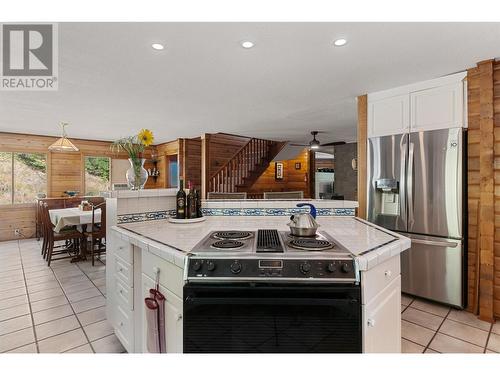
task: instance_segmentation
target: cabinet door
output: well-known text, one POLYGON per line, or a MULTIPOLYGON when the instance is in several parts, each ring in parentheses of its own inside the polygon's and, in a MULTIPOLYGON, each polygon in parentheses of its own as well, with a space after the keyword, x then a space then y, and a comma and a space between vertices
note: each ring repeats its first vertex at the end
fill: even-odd
POLYGON ((363 306, 363 353, 401 353, 401 276, 399 276, 368 304, 363 306))
MULTIPOLYGON (((183 304, 182 299, 160 284, 159 289, 166 299, 165 306, 166 321, 165 328, 166 345, 168 353, 182 353, 183 349, 183 320, 182 322, 183 304)), ((149 297, 149 289, 154 288, 155 282, 150 278, 144 274, 142 275, 143 293, 143 298, 149 297)), ((147 325, 145 317, 143 319, 143 352, 147 353, 146 340, 147 325)), ((142 309, 145 308, 143 303, 142 309)))
POLYGON ((374 137, 404 133, 408 131, 409 127, 409 118, 410 114, 409 109, 409 95, 407 94, 398 95, 380 99, 372 100, 369 97, 368 106, 368 137, 374 137))
POLYGON ((410 93, 411 110, 410 132, 412 132, 460 127, 464 127, 464 99, 463 84, 462 81, 443 86, 435 87, 410 93))

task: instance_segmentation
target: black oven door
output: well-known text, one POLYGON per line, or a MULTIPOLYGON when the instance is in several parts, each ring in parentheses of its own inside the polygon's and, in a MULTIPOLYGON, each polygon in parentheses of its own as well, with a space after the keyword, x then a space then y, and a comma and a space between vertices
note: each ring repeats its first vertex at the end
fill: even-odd
POLYGON ((360 287, 355 285, 323 285, 231 284, 200 284, 187 284, 184 288, 183 336, 185 353, 361 353, 361 306, 360 287))

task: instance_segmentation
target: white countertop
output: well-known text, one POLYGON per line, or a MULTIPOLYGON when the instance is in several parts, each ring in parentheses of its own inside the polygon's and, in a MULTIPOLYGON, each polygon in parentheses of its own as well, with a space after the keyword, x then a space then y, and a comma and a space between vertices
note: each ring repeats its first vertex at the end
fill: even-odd
MULTIPOLYGON (((211 231, 218 230, 247 230, 268 229, 287 230, 288 217, 251 217, 211 216, 204 222, 192 224, 172 224, 165 220, 158 220, 124 224, 113 228, 125 239, 138 246, 183 267, 184 257, 199 241, 211 231)), ((318 230, 327 232, 333 239, 356 256, 360 270, 367 270, 393 256, 397 255, 410 247, 410 240, 404 236, 391 232, 360 219, 352 217, 318 217, 317 221, 321 226, 318 230)))

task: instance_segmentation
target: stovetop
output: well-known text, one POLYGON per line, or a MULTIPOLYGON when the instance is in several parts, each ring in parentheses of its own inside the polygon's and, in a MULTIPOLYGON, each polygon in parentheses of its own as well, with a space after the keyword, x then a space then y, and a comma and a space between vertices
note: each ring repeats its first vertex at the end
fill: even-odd
POLYGON ((266 229, 255 231, 215 231, 210 233, 204 238, 192 249, 191 254, 218 257, 230 257, 236 255, 240 257, 254 257, 269 256, 273 257, 306 256, 350 257, 352 255, 348 251, 336 243, 327 233, 318 231, 315 237, 304 237, 294 236, 286 231, 279 231, 266 229))
POLYGON ((186 261, 185 278, 188 282, 255 281, 276 282, 321 282, 350 283, 359 282, 359 275, 354 257, 351 253, 331 238, 327 233, 319 231, 314 237, 304 237, 292 236, 290 232, 267 229, 263 229, 256 231, 215 231, 210 233, 197 244, 191 251, 186 261))

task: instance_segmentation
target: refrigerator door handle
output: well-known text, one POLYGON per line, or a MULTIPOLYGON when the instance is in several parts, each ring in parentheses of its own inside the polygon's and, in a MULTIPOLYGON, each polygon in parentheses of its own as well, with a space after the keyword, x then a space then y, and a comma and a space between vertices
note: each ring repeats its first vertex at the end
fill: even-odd
POLYGON ((413 142, 409 142, 409 154, 408 171, 407 188, 408 210, 408 229, 414 223, 414 219, 413 196, 413 175, 414 153, 414 146, 413 142))
POLYGON ((416 239, 412 238, 411 241, 413 243, 427 245, 432 246, 451 247, 457 247, 458 243, 457 242, 443 241, 432 241, 428 240, 416 239))
POLYGON ((406 193, 406 178, 404 177, 406 172, 406 157, 407 143, 405 140, 407 136, 406 134, 402 139, 400 146, 401 155, 402 155, 400 170, 400 200, 399 198, 400 204, 400 217, 404 218, 405 224, 407 219, 406 210, 406 201, 405 197, 406 193))

